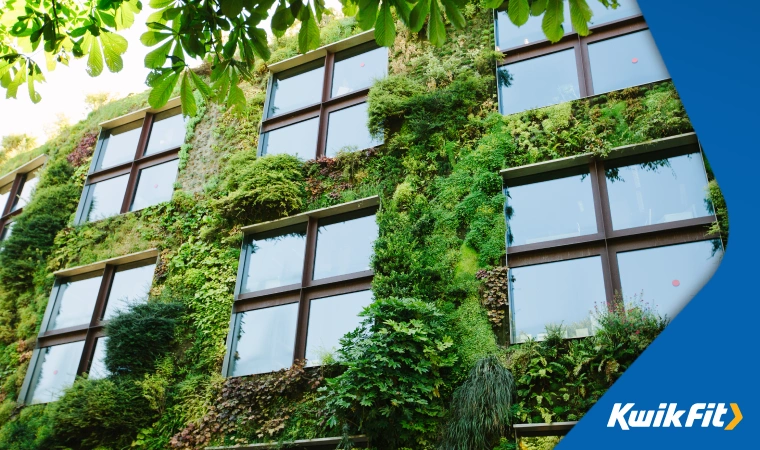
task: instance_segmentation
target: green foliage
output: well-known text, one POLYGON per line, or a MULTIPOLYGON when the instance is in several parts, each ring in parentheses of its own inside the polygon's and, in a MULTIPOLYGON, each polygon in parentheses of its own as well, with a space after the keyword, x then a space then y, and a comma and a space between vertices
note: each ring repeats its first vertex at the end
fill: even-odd
POLYGON ((158 360, 170 351, 174 343, 174 335, 178 319, 183 313, 184 305, 177 302, 168 303, 156 301, 151 301, 144 303, 138 303, 131 305, 124 311, 118 314, 110 320, 106 326, 107 338, 105 364, 109 372, 116 374, 142 375, 153 370, 158 360))
POLYGON ((53 436, 52 420, 44 405, 35 405, 22 409, 18 416, 5 423, 0 430, 0 449, 5 450, 35 450, 49 448, 53 446, 52 434, 53 436))
MULTIPOLYGON (((725 200, 716 180, 712 179, 708 185, 708 195, 709 201, 706 202, 710 211, 717 215, 717 222, 713 223, 707 231, 711 234, 716 234, 720 236, 720 240, 724 249, 727 248, 729 229, 728 215, 725 200)), ((713 252, 717 251, 719 247, 715 242, 713 252)))
POLYGON ((407 446, 418 448, 429 447, 434 439, 438 424, 445 411, 443 402, 450 388, 449 382, 456 359, 453 340, 450 334, 451 325, 444 313, 434 305, 419 300, 390 298, 377 300, 360 314, 365 318, 360 327, 341 339, 342 348, 338 350, 338 364, 344 371, 341 375, 327 380, 327 385, 322 389, 333 424, 350 423, 351 427, 370 436, 372 445, 381 448, 396 448, 407 446))
POLYGON ((445 429, 441 449, 462 450, 491 450, 497 445, 500 437, 505 435, 511 422, 510 413, 515 386, 513 376, 496 357, 492 356, 477 361, 464 383, 456 389, 453 396, 449 420, 445 429))
POLYGON ((129 377, 116 376, 98 380, 78 379, 59 400, 49 406, 54 426, 54 440, 59 445, 82 449, 93 449, 102 447, 119 448, 129 447, 138 430, 153 422, 157 413, 151 409, 148 400, 143 397, 141 388, 129 377))

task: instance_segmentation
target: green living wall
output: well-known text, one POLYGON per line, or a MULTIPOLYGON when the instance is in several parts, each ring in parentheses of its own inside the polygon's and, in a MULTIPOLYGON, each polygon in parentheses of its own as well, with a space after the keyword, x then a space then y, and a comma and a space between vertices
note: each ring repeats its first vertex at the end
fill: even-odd
MULTIPOLYGON (((254 82, 243 85, 248 104, 241 114, 206 103, 188 124, 173 201, 155 207, 80 226, 71 225, 101 122, 148 105, 143 93, 104 106, 30 154, 3 163, 0 173, 6 173, 35 155, 45 153, 49 159, 34 197, 21 215, 0 256, 0 449, 95 448, 190 449, 204 446, 367 434, 375 448, 510 448, 508 422, 546 422, 578 419, 662 329, 664 322, 643 310, 623 317, 615 312, 600 312, 603 329, 597 337, 567 342, 552 334, 547 341, 504 348, 500 331, 506 297, 503 203, 500 169, 593 151, 602 154, 614 147, 690 132, 690 123, 671 83, 664 82, 504 117, 497 108, 492 11, 472 6, 466 13, 470 26, 454 33, 440 50, 416 35, 401 31, 390 51, 389 77, 373 85, 369 95, 370 129, 384 133, 385 143, 377 148, 304 162, 289 156, 255 157, 268 76, 265 64, 258 65, 254 82), (344 348, 321 368, 294 367, 277 373, 224 380, 220 375, 242 237, 240 227, 370 196, 380 195, 379 230, 373 262, 375 303, 365 311, 363 325, 344 339, 344 348), (21 407, 16 402, 53 283, 53 271, 156 247, 160 254, 149 304, 126 311, 109 325, 108 365, 125 368, 102 380, 80 379, 56 404, 21 407), (484 396, 473 394, 481 379, 496 383, 499 395, 514 402, 495 427, 481 426, 466 407, 484 396)), ((352 19, 332 19, 322 30, 322 43, 333 42, 361 31, 352 19)), ((272 43, 273 62, 296 55, 296 38, 287 36, 272 43)), ((727 233, 727 220, 716 184, 711 190, 721 221, 720 232, 727 233)))

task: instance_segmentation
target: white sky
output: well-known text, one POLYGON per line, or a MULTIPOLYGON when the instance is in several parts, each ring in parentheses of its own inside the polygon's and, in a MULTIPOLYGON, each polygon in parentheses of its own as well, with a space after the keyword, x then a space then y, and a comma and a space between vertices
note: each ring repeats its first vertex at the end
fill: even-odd
MULTIPOLYGON (((121 34, 128 40, 129 46, 123 57, 124 67, 120 73, 110 73, 106 67, 99 77, 90 77, 86 72, 86 58, 76 59, 72 58, 68 67, 58 64, 55 70, 49 73, 45 69, 44 57, 35 58, 42 69, 47 82, 37 84, 36 88, 43 100, 36 104, 32 103, 28 96, 26 85, 20 87, 16 99, 5 99, 5 89, 0 90, 0 137, 11 134, 27 133, 36 137, 38 145, 48 140, 44 130, 55 122, 59 114, 65 115, 72 124, 86 117, 88 111, 83 99, 88 93, 109 92, 120 98, 132 93, 142 92, 148 88, 144 83, 148 70, 144 66, 144 56, 151 50, 139 41, 139 36, 147 30, 144 21, 150 13, 147 2, 143 2, 144 9, 136 18, 133 26, 121 34)), ((326 6, 340 12, 340 4, 338 0, 326 0, 326 6)), ((264 27, 269 32, 268 22, 264 27)))

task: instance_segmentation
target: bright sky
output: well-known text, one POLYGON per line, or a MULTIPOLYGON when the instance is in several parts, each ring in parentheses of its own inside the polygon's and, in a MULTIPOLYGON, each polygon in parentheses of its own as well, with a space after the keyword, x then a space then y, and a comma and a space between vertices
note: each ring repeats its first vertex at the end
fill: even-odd
MULTIPOLYGON (((37 137, 39 145, 47 140, 46 131, 56 120, 59 114, 65 115, 72 124, 86 117, 88 111, 83 99, 88 93, 109 92, 121 98, 131 93, 137 93, 148 89, 144 82, 148 72, 144 65, 144 57, 150 50, 139 41, 140 35, 146 31, 145 19, 151 12, 147 6, 147 2, 143 2, 145 10, 137 16, 134 25, 122 34, 129 42, 128 51, 123 55, 124 67, 121 72, 113 74, 105 68, 101 75, 93 78, 86 74, 86 58, 71 60, 69 67, 59 64, 53 72, 47 73, 45 69, 44 57, 38 60, 46 79, 45 83, 37 84, 36 90, 42 95, 42 101, 34 105, 29 98, 25 85, 19 88, 17 99, 5 99, 5 90, 0 90, 0 137, 10 134, 26 133, 37 137)), ((340 0, 326 0, 326 6, 340 12, 340 0)), ((269 33, 268 22, 265 27, 269 33)))

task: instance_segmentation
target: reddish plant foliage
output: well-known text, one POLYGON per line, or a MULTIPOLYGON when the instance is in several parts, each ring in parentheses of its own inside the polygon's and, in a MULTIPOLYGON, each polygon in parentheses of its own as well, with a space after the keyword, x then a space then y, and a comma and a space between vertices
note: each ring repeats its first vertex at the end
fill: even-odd
POLYGON ((97 133, 86 133, 75 148, 67 157, 67 161, 74 167, 78 167, 85 163, 89 157, 93 154, 98 137, 97 133))
POLYGON ((476 277, 483 281, 482 302, 488 313, 489 320, 494 328, 501 327, 504 322, 505 315, 508 303, 508 267, 498 267, 489 271, 481 270, 477 272, 476 277))
POLYGON ((332 157, 323 156, 306 162, 305 170, 306 174, 307 190, 312 201, 326 194, 328 198, 335 200, 339 199, 343 191, 353 189, 356 184, 356 172, 359 166, 366 162, 366 160, 378 153, 374 147, 358 152, 354 152, 332 157))

